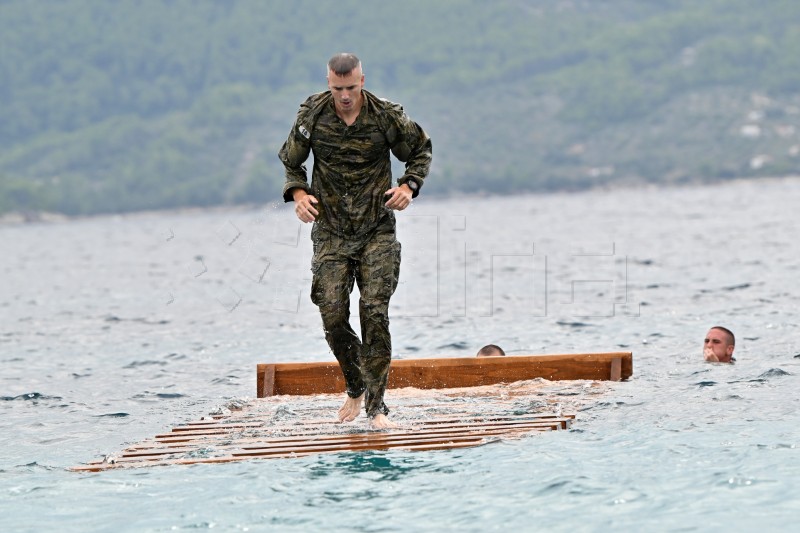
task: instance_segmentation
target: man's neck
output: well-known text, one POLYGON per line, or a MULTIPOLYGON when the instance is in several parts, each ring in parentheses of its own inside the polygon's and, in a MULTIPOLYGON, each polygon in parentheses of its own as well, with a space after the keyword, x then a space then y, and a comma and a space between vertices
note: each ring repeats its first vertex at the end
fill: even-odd
POLYGON ((359 100, 355 102, 351 109, 347 110, 338 109, 340 108, 335 105, 335 110, 337 115, 349 126, 353 124, 357 118, 363 105, 364 99, 363 93, 361 94, 359 100))

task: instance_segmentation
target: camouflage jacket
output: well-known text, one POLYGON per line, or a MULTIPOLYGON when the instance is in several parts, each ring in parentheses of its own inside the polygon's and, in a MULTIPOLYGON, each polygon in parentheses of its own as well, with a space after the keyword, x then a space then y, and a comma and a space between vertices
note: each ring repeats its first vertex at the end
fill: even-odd
POLYGON ((286 202, 292 201, 291 188, 301 188, 315 196, 319 202, 315 207, 320 212, 316 222, 323 228, 342 236, 356 238, 367 234, 384 222, 394 228, 394 213, 384 205, 388 198, 383 194, 392 187, 390 152, 405 164, 405 173, 398 180, 398 186, 413 179, 421 188, 430 168, 432 153, 431 140, 423 130, 404 113, 402 106, 378 98, 363 89, 364 101, 359 116, 351 126, 347 126, 335 113, 332 94, 328 91, 311 96, 301 105, 296 120, 287 140, 279 151, 279 157, 285 166, 286 174, 283 196, 286 202), (312 180, 309 187, 305 162, 312 151, 314 158, 312 180))

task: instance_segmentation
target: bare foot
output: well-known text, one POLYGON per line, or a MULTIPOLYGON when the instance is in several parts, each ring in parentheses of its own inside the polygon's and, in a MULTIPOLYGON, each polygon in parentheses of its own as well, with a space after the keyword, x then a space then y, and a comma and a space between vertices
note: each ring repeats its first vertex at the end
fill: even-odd
POLYGON ((356 398, 352 398, 348 396, 343 406, 338 410, 338 422, 349 422, 355 419, 361 411, 364 395, 363 393, 362 395, 356 398))
POLYGON ((387 429, 400 428, 399 424, 389 420, 387 416, 383 414, 379 414, 370 419, 370 427, 373 429, 387 429))

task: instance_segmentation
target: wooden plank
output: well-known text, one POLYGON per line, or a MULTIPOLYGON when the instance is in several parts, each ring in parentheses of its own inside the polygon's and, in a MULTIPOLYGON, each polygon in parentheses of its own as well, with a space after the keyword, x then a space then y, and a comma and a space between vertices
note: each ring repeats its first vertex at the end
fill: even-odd
MULTIPOLYGON (((225 427, 242 427, 246 425, 252 427, 269 426, 271 430, 295 432, 303 429, 309 425, 320 430, 320 426, 347 427, 332 417, 324 418, 300 419, 271 426, 269 418, 263 418, 270 413, 255 414, 249 413, 237 413, 189 422, 177 425, 172 431, 177 432, 189 428, 198 430, 225 427)), ((472 403, 449 402, 440 404, 416 404, 404 403, 404 409, 413 410, 421 410, 435 406, 457 411, 458 413, 425 415, 423 419, 412 419, 405 422, 412 424, 435 424, 441 421, 490 420, 532 418, 538 419, 565 418, 574 419, 576 415, 572 413, 538 413, 510 414, 502 412, 489 412, 467 411, 465 407, 474 408, 472 403)), ((317 412, 318 407, 311 410, 317 412)))
POLYGON ((326 435, 319 438, 289 439, 247 439, 247 442, 238 441, 215 446, 211 443, 199 442, 194 446, 143 448, 124 451, 118 460, 141 459, 151 457, 159 457, 191 453, 201 448, 206 448, 215 453, 230 451, 232 455, 240 455, 270 453, 283 453, 287 450, 298 451, 336 449, 347 451, 370 449, 378 449, 382 446, 396 446, 400 443, 411 444, 421 444, 429 442, 457 442, 473 438, 500 437, 527 433, 557 430, 559 425, 525 424, 517 424, 512 427, 504 426, 487 426, 479 428, 463 428, 459 430, 447 430, 380 433, 346 434, 335 436, 326 435))
MULTIPOLYGON (((620 379, 628 379, 633 373, 631 352, 615 352, 611 353, 538 355, 491 357, 409 359, 392 360, 388 388, 412 387, 426 389, 473 387, 541 378, 552 380, 608 380, 611 374, 613 360, 618 358, 620 367, 620 379)), ((333 362, 257 364, 257 376, 266 373, 269 366, 274 368, 273 395, 301 395, 337 393, 344 391, 344 383, 338 363, 333 362)), ((258 397, 262 397, 263 386, 257 390, 258 397)))
MULTIPOLYGON (((118 463, 114 462, 95 462, 72 467, 68 470, 79 472, 98 472, 108 470, 126 468, 135 468, 157 466, 207 464, 215 464, 244 461, 256 459, 282 459, 296 458, 327 453, 343 453, 337 450, 309 452, 293 452, 282 454, 252 457, 246 456, 233 457, 227 456, 208 458, 186 458, 178 459, 134 461, 118 463)), ((497 439, 491 441, 467 442, 459 442, 439 444, 427 444, 416 446, 399 446, 397 450, 430 451, 482 446, 497 439)))
MULTIPOLYGON (((555 425, 567 430, 572 418, 527 418, 523 416, 510 416, 506 417, 488 418, 483 421, 476 421, 461 419, 457 419, 418 424, 410 426, 408 428, 440 428, 469 426, 474 427, 484 426, 489 423, 500 425, 526 424, 555 425)), ((219 436, 230 437, 232 433, 229 428, 206 428, 183 432, 175 432, 166 434, 156 435, 155 440, 160 443, 181 443, 204 438, 219 436)), ((272 427, 262 426, 252 426, 241 436, 237 435, 238 439, 265 435, 261 438, 269 437, 279 431, 272 427)), ((293 436, 304 436, 320 434, 316 427, 306 431, 296 429, 292 431, 293 436)), ((347 426, 336 425, 340 429, 346 429, 347 426)), ((338 435, 346 434, 351 435, 353 433, 339 433, 338 435)), ((399 428, 400 432, 406 428, 399 428)))
MULTIPOLYGON (((205 431, 268 427, 270 431, 276 432, 285 431, 298 432, 309 426, 313 430, 319 430, 321 425, 346 429, 353 427, 331 419, 320 419, 312 421, 298 421, 294 423, 275 425, 270 425, 266 420, 247 419, 239 423, 231 422, 209 425, 198 425, 194 423, 176 426, 172 429, 172 433, 157 435, 157 437, 173 437, 177 434, 183 434, 201 433, 205 431)), ((441 423, 454 422, 481 422, 501 420, 508 420, 575 419, 575 414, 567 414, 559 415, 551 413, 527 413, 518 415, 501 413, 496 414, 486 413, 465 413, 457 415, 439 415, 399 422, 402 425, 417 426, 422 425, 427 426, 441 423)))
MULTIPOLYGON (((447 423, 443 422, 432 424, 418 423, 392 430, 389 434, 439 432, 462 428, 477 429, 488 427, 512 427, 516 425, 551 427, 558 429, 566 429, 573 420, 568 418, 537 419, 520 417, 513 417, 506 419, 495 419, 482 421, 462 420, 457 420, 447 423)), ((295 431, 287 435, 282 432, 276 432, 271 428, 266 427, 261 429, 235 435, 237 443, 249 440, 262 440, 267 439, 273 441, 305 440, 311 438, 338 438, 346 436, 380 435, 384 433, 374 431, 358 432, 353 432, 350 428, 339 426, 339 432, 305 431, 295 431)), ((230 439, 234 435, 230 432, 204 433, 182 434, 173 438, 170 433, 164 438, 157 438, 144 444, 144 446, 157 446, 163 444, 178 443, 194 441, 201 442, 230 439)))
MULTIPOLYGON (((513 428, 499 427, 476 430, 472 429, 458 432, 437 432, 428 434, 419 432, 403 433, 386 433, 348 434, 336 436, 326 436, 322 439, 293 441, 273 440, 257 440, 243 446, 239 442, 213 447, 203 446, 214 453, 230 451, 233 456, 245 455, 285 453, 289 451, 299 452, 312 450, 316 452, 333 449, 344 451, 371 449, 381 449, 380 447, 393 447, 409 444, 413 445, 429 443, 457 442, 467 440, 479 440, 488 437, 499 437, 554 430, 552 427, 531 426, 531 427, 522 426, 513 428)), ((189 453, 197 451, 198 447, 187 446, 179 448, 158 448, 126 451, 115 460, 118 462, 137 460, 162 458, 169 456, 189 453)))
MULTIPOLYGON (((231 416, 221 419, 208 422, 202 421, 195 421, 177 425, 171 430, 175 432, 218 428, 233 429, 243 427, 251 427, 268 426, 275 430, 294 430, 303 426, 320 426, 331 425, 341 427, 347 427, 347 423, 343 424, 333 418, 315 419, 300 419, 290 422, 271 426, 269 421, 257 416, 249 415, 247 416, 231 416)), ((412 419, 407 422, 426 424, 431 424, 441 420, 486 420, 532 418, 576 418, 574 413, 557 414, 553 413, 525 413, 521 414, 474 412, 461 411, 461 405, 451 402, 445 406, 457 410, 457 413, 432 415, 419 419, 412 419)), ((405 407, 412 409, 416 407, 406 403, 405 407)))
MULTIPOLYGON (((458 442, 466 442, 479 443, 484 441, 488 435, 466 435, 462 436, 454 436, 426 442, 419 439, 410 438, 398 440, 384 440, 336 445, 311 446, 302 450, 317 453, 323 451, 336 451, 345 452, 375 450, 383 450, 395 448, 403 448, 411 446, 448 444, 458 442)), ((235 452, 230 455, 237 456, 253 457, 287 453, 297 448, 267 448, 251 449, 244 452, 235 452)), ((508 435, 508 432, 501 432, 500 435, 508 435)))
MULTIPOLYGON (((160 443, 147 446, 142 445, 129 448, 121 452, 120 456, 125 457, 138 454, 165 455, 195 451, 200 448, 217 450, 231 449, 237 446, 244 450, 254 447, 272 447, 281 445, 298 449, 314 444, 330 443, 335 441, 342 442, 353 440, 353 436, 343 435, 336 436, 328 435, 326 436, 310 436, 304 439, 299 437, 286 440, 263 438, 249 438, 237 440, 233 442, 229 439, 213 438, 180 443, 160 443)), ((501 436, 521 431, 526 432, 540 432, 557 431, 561 429, 557 424, 533 424, 527 425, 521 424, 510 426, 488 426, 481 428, 466 428, 451 430, 435 430, 401 434, 397 435, 409 435, 420 440, 424 440, 436 437, 444 438, 472 433, 487 435, 491 434, 501 436)))
MULTIPOLYGON (((185 442, 141 444, 124 450, 120 455, 125 456, 148 452, 160 454, 185 453, 189 450, 200 448, 228 449, 232 446, 237 446, 242 448, 272 446, 279 445, 294 447, 299 449, 312 443, 317 444, 336 441, 344 442, 357 439, 353 434, 342 434, 340 435, 315 435, 278 438, 255 437, 238 439, 232 443, 231 439, 215 437, 194 440, 185 442)), ((447 428, 403 433, 398 435, 412 436, 422 440, 436 436, 443 437, 461 435, 469 433, 482 434, 496 434, 500 435, 520 431, 533 432, 556 431, 563 429, 558 423, 548 424, 535 423, 531 424, 496 425, 473 428, 447 428)), ((368 440, 365 436, 362 440, 368 440)))

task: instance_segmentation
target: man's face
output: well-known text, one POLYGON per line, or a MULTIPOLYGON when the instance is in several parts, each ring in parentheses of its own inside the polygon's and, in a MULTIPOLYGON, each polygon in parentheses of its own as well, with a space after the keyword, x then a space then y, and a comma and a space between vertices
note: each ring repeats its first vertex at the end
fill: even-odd
POLYGON ((357 67, 345 76, 339 76, 331 70, 328 71, 328 86, 331 91, 334 98, 336 109, 340 111, 349 112, 360 107, 362 100, 362 95, 361 91, 364 84, 364 77, 360 67, 357 67))
POLYGON ((729 344, 729 336, 723 331, 716 329, 710 329, 704 340, 704 357, 706 361, 719 362, 730 362, 734 349, 734 345, 729 344))

